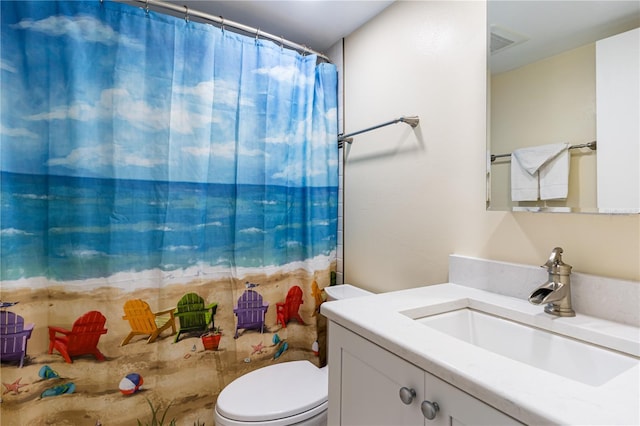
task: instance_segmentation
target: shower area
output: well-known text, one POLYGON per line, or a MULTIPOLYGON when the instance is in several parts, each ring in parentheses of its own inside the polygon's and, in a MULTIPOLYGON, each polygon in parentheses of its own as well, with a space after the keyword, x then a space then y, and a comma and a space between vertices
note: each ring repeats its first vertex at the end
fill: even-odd
POLYGON ((3 391, 0 418, 3 425, 60 424, 121 425, 166 423, 210 425, 217 395, 232 380, 250 371, 274 363, 306 359, 319 366, 324 363, 323 326, 318 324, 318 309, 324 298, 322 289, 337 282, 339 186, 337 68, 314 53, 269 40, 258 30, 251 36, 230 30, 234 23, 201 24, 191 19, 197 10, 175 17, 120 2, 96 1, 2 2, 0 153, 0 282, 3 391))

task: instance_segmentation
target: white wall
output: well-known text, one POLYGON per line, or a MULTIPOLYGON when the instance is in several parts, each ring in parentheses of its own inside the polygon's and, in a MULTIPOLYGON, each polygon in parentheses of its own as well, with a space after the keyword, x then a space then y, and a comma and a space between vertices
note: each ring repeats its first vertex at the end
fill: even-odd
POLYGON ((479 1, 399 1, 345 39, 344 81, 345 105, 345 129, 348 133, 405 115, 420 115, 420 124, 415 130, 401 123, 357 136, 347 151, 344 172, 344 280, 374 291, 387 291, 447 281, 448 257, 451 253, 533 265, 543 264, 553 247, 560 246, 565 250, 564 260, 580 272, 640 281, 640 215, 626 216, 489 212, 485 210, 486 124, 486 4, 479 1))

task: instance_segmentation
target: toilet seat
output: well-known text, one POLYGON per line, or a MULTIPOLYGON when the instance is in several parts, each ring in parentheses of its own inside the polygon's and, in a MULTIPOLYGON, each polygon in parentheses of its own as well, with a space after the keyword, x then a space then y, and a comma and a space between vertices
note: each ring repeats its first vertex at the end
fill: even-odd
POLYGON ((218 422, 226 424, 242 424, 252 422, 257 422, 261 424, 278 425, 294 424, 317 415, 321 413, 327 409, 328 389, 328 377, 327 368, 319 368, 310 362, 304 360, 285 362, 257 369, 238 378, 224 388, 217 399, 216 408, 216 415, 218 422))

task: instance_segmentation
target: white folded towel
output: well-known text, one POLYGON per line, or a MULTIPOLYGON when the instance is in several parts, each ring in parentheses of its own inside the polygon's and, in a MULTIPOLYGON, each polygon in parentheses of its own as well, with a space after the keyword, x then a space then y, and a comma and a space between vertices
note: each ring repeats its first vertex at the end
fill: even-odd
POLYGON ((535 201, 539 199, 549 199, 566 198, 568 191, 569 160, 568 143, 559 143, 519 149, 513 151, 511 165, 511 192, 513 201, 535 201))
POLYGON ((547 163, 539 169, 540 198, 542 200, 566 199, 568 195, 569 183, 570 155, 568 149, 565 149, 552 159, 547 163))
POLYGON ((538 173, 530 174, 520 163, 513 153, 512 155, 511 168, 511 195, 512 201, 535 201, 539 199, 539 192, 538 173))

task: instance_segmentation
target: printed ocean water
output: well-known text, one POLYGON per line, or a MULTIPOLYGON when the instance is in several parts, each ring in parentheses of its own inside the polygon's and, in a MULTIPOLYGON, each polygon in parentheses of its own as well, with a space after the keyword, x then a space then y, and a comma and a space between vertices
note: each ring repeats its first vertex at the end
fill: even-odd
POLYGON ((0 280, 17 280, 22 278, 43 277, 55 280, 79 280, 109 276, 124 272, 139 272, 157 269, 168 272, 194 268, 255 268, 284 265, 320 256, 331 256, 336 248, 338 188, 264 186, 83 178, 52 176, 26 175, 2 172, 0 177, 1 201, 0 280))

